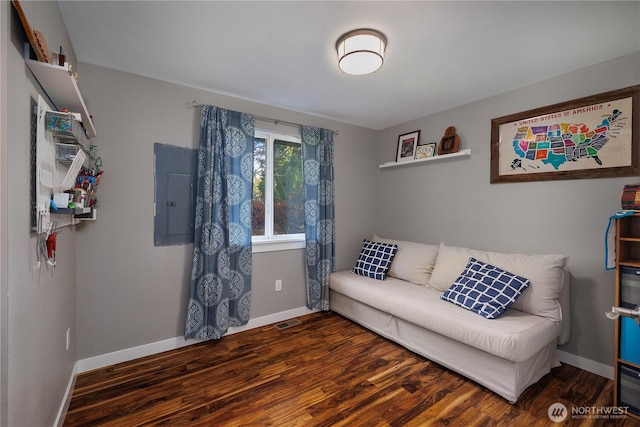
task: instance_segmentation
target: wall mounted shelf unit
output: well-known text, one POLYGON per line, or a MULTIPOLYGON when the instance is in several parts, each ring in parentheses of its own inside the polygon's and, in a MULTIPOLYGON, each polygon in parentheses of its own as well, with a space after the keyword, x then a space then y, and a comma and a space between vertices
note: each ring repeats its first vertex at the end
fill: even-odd
POLYGON ((466 150, 461 150, 455 153, 439 155, 434 156, 420 159, 415 159, 407 161, 401 162, 389 162, 379 165, 380 169, 392 168, 397 167, 413 165, 428 162, 454 158, 456 157, 471 156, 471 149, 464 149, 466 150))
POLYGON ((66 109, 72 112, 80 113, 84 127, 90 137, 96 137, 96 132, 95 127, 80 91, 75 78, 72 74, 70 64, 65 62, 64 66, 56 65, 29 59, 29 44, 25 48, 25 62, 47 95, 55 105, 57 110, 66 109))
MULTIPOLYGON (((39 96, 37 108, 35 145, 32 166, 35 178, 32 205, 36 212, 34 229, 39 233, 52 229, 52 225, 57 228, 77 224, 82 221, 96 220, 96 209, 92 207, 77 209, 60 209, 56 212, 50 209, 49 202, 55 193, 62 192, 74 188, 78 172, 83 165, 87 167, 96 160, 92 155, 96 149, 88 139, 96 136, 96 130, 69 63, 65 62, 63 66, 35 60, 30 57, 30 45, 26 42, 24 52, 25 63, 50 101, 48 102, 39 96), (82 126, 72 126, 68 133, 47 128, 45 117, 47 113, 65 116, 60 110, 80 114, 82 126), (58 112, 53 111, 51 107, 55 108, 58 112)), ((74 122, 69 114, 68 121, 74 122)))

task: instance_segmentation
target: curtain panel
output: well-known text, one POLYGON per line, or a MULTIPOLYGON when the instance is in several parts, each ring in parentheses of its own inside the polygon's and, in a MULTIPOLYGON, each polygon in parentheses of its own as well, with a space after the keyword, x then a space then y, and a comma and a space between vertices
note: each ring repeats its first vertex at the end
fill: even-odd
POLYGON ((303 169, 305 200, 305 220, 307 291, 307 305, 308 309, 329 310, 329 274, 335 271, 335 224, 334 205, 333 130, 302 126, 303 169))
POLYGON ((253 179, 253 155, 255 116, 211 106, 201 106, 201 138, 198 153, 194 247, 189 298, 185 331, 185 338, 220 339, 230 326, 245 325, 249 320, 251 297, 252 254, 251 237, 251 222, 253 179))

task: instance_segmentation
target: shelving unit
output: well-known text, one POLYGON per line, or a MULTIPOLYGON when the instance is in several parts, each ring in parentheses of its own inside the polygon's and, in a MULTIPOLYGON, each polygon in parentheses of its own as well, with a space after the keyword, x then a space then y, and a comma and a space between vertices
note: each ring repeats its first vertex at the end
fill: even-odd
POLYGON ((25 50, 25 63, 34 75, 43 89, 54 104, 57 110, 66 109, 73 112, 80 112, 83 124, 87 132, 90 137, 96 137, 96 132, 95 127, 80 91, 75 78, 72 74, 70 64, 65 62, 65 66, 61 66, 33 60, 28 57, 29 51, 28 46, 25 50))
MULTIPOLYGON (((614 373, 614 406, 629 407, 627 414, 630 418, 640 420, 640 398, 637 391, 640 386, 640 347, 635 343, 640 342, 640 328, 632 318, 619 316, 615 321, 615 350, 614 373)), ((616 261, 615 304, 618 307, 633 308, 640 303, 633 285, 636 276, 640 281, 640 211, 630 216, 618 218, 616 224, 616 261)))
POLYGON ((432 161, 436 161, 471 155, 471 149, 466 149, 450 154, 436 155, 436 156, 419 159, 415 159, 407 161, 401 162, 389 162, 379 165, 379 169, 391 168, 419 164, 432 161))
MULTIPOLYGON (((89 170, 100 172, 101 160, 94 156, 96 147, 90 143, 89 139, 96 136, 96 130, 69 63, 62 66, 38 61, 30 58, 30 45, 26 43, 24 53, 25 63, 49 99, 49 103, 39 96, 37 115, 37 136, 35 140, 34 158, 32 168, 36 178, 32 204, 36 211, 35 228, 38 234, 51 230, 53 224, 56 228, 77 224, 82 221, 97 219, 95 206, 78 209, 61 208, 54 212, 49 205, 49 201, 55 193, 63 192, 77 187, 76 178, 83 165, 89 170), (69 128, 50 128, 45 118, 46 114, 60 118, 61 121, 68 120, 69 128), (82 125, 72 117, 79 114, 82 125), (74 114, 62 113, 63 109, 74 114), (75 145, 76 155, 72 156, 75 145)), ((86 188, 95 187, 99 181, 99 174, 95 176, 84 175, 86 181, 94 184, 86 188)), ((85 200, 89 201, 89 193, 85 200)))

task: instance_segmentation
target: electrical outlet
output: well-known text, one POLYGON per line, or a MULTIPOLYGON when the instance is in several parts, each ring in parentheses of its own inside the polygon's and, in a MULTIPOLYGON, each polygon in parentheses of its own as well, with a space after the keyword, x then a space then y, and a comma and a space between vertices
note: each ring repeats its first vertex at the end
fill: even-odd
POLYGON ((71 331, 69 327, 66 332, 66 350, 68 351, 70 347, 70 345, 71 335, 70 337, 71 331))
POLYGON ((281 291, 282 289, 282 280, 276 280, 275 283, 275 291, 281 291))

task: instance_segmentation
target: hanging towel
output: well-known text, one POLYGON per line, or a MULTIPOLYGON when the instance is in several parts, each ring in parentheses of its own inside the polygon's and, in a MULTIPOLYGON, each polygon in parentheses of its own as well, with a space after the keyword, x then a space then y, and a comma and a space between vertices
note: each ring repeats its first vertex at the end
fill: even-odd
POLYGON ((633 215, 635 211, 631 210, 624 210, 626 211, 615 212, 609 219, 605 235, 605 270, 611 270, 616 268, 616 228, 615 219, 633 215))

